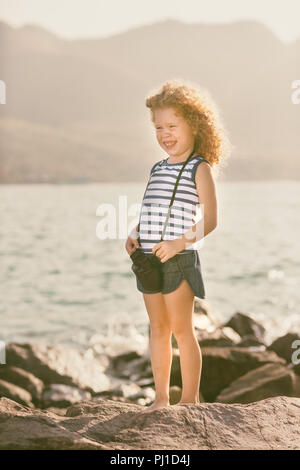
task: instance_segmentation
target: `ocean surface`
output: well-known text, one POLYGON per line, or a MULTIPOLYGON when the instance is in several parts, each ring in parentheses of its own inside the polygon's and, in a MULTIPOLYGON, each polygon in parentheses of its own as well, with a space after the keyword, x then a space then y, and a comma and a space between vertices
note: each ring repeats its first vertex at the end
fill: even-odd
MULTIPOLYGON (((141 183, 73 184, 0 185, 0 261, 1 265, 0 328, 0 341, 11 342, 39 342, 69 346, 82 349, 95 345, 102 351, 112 354, 120 353, 131 347, 146 350, 149 321, 142 295, 137 289, 130 258, 125 249, 125 243, 129 230, 137 219, 145 185, 141 183), (107 229, 109 238, 100 239, 102 231, 107 229)), ((217 228, 205 237, 199 252, 206 291, 206 301, 215 319, 223 324, 238 310, 263 323, 267 331, 266 338, 268 342, 287 331, 300 331, 299 238, 300 186, 298 181, 261 181, 257 182, 217 182, 219 209, 219 223, 217 228)))

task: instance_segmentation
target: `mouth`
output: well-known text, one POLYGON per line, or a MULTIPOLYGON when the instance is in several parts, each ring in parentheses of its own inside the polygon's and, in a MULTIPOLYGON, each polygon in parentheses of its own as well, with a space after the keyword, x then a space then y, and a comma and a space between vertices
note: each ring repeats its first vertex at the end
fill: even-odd
POLYGON ((166 148, 171 148, 175 146, 177 142, 178 141, 166 141, 162 143, 164 144, 166 148))

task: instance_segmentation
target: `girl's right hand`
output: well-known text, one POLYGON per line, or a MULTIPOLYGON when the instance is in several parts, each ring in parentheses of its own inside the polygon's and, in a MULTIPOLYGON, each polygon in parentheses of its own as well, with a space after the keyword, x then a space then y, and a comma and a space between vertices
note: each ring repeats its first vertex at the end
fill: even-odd
POLYGON ((136 229, 133 229, 129 236, 128 237, 125 246, 127 252, 130 256, 138 247, 139 249, 140 245, 137 239, 137 234, 136 229))

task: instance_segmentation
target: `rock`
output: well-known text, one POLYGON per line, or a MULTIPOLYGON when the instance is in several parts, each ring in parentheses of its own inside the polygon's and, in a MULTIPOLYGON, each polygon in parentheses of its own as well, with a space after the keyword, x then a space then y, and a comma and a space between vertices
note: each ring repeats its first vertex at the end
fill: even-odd
POLYGON ((153 388, 149 387, 145 387, 135 394, 128 397, 132 401, 136 401, 136 403, 141 404, 143 403, 145 405, 154 401, 155 397, 155 391, 153 388), (140 399, 142 399, 142 403, 141 401, 140 399))
POLYGON ((128 351, 130 352, 123 353, 118 355, 111 358, 111 363, 113 368, 116 369, 122 369, 128 363, 133 361, 137 359, 137 360, 141 359, 141 355, 140 355, 135 351, 128 351))
MULTIPOLYGON (((48 411, 35 410, 19 404, 7 398, 0 398, 0 432, 1 436, 0 445, 1 450, 66 450, 90 450, 107 449, 108 447, 91 439, 87 436, 83 436, 80 432, 74 430, 76 426, 72 427, 73 420, 67 420, 69 426, 64 425, 66 418, 48 411)), ((80 426, 83 430, 83 421, 80 426)))
POLYGON ((80 390, 79 388, 66 385, 62 384, 52 384, 45 388, 42 397, 42 408, 47 408, 52 406, 58 408, 64 408, 69 406, 82 400, 86 400, 91 398, 91 394, 89 392, 80 390))
MULTIPOLYGON (((131 396, 135 395, 141 391, 141 389, 137 384, 128 382, 130 383, 121 383, 117 385, 110 390, 108 392, 113 395, 128 398, 131 396)), ((104 392, 107 393, 107 392, 108 391, 104 392)))
POLYGON ((296 376, 294 372, 288 369, 285 365, 271 363, 264 365, 245 374, 234 381, 216 397, 215 402, 228 403, 250 403, 265 399, 269 397, 282 396, 295 396, 300 398, 300 377, 296 376))
POLYGON ((300 375, 300 362, 299 364, 295 364, 291 363, 288 366, 288 368, 292 369, 296 375, 297 374, 299 377, 300 375))
POLYGON ((172 348, 172 360, 170 378, 170 387, 174 386, 178 386, 182 389, 182 379, 181 375, 180 358, 180 353, 178 348, 172 348))
POLYGON ((300 446, 300 398, 280 396, 249 404, 202 403, 169 406, 150 412, 143 413, 144 408, 138 405, 103 399, 98 402, 88 401, 69 406, 65 416, 60 416, 48 411, 32 410, 3 397, 0 401, 0 430, 1 436, 0 449, 74 449, 141 450, 145 449, 164 450, 298 450, 300 446))
POLYGON ((104 372, 101 364, 95 359, 90 359, 84 358, 84 354, 74 349, 59 346, 47 345, 36 343, 26 343, 22 344, 16 343, 9 343, 6 348, 6 362, 11 366, 15 366, 29 371, 41 380, 47 385, 52 383, 70 385, 94 393, 110 388, 110 381, 104 372))
POLYGON ((48 412, 56 414, 60 416, 65 416, 66 412, 68 408, 69 407, 63 408, 49 407, 42 411, 50 411, 48 412))
POLYGON ((227 327, 216 328, 213 332, 208 332, 205 330, 196 330, 196 335, 198 342, 201 347, 208 346, 217 346, 224 347, 237 345, 241 341, 241 337, 231 328, 227 327))
POLYGON ((127 356, 123 357, 119 357, 112 360, 112 367, 108 371, 109 373, 119 377, 125 378, 135 382, 142 378, 152 378, 153 376, 150 358, 146 357, 140 357, 129 360, 127 356))
POLYGON ((111 389, 106 391, 101 392, 94 397, 105 397, 111 399, 119 397, 126 398, 129 402, 133 402, 139 404, 147 404, 153 401, 155 397, 155 392, 153 388, 149 387, 142 388, 135 383, 128 382, 130 383, 120 383, 111 389))
POLYGON ((182 391, 181 387, 177 386, 171 386, 169 389, 169 399, 170 405, 173 405, 179 402, 181 398, 182 392, 182 391))
POLYGON ((284 359, 280 358, 272 351, 252 351, 246 348, 232 347, 205 347, 201 348, 202 356, 202 371, 201 375, 200 388, 205 400, 210 402, 215 400, 222 390, 239 377, 250 371, 259 367, 267 363, 284 364, 286 363, 284 359))
POLYGON ((33 403, 36 405, 39 403, 42 393, 44 386, 43 382, 31 373, 23 369, 5 364, 0 367, 1 375, 1 379, 11 383, 20 387, 28 391, 32 398, 33 403))
POLYGON ((194 313, 193 318, 193 322, 195 329, 205 330, 209 332, 213 331, 218 327, 212 319, 206 315, 201 313, 194 313))
POLYGON ((250 317, 242 313, 238 312, 224 325, 230 327, 238 333, 242 337, 247 335, 251 335, 255 337, 259 341, 263 343, 264 341, 265 328, 259 323, 250 317))
POLYGON ((152 377, 148 378, 143 378, 136 381, 136 384, 140 386, 142 388, 148 386, 154 386, 154 378, 152 374, 152 377))
MULTIPOLYGON (((300 336, 298 334, 294 333, 288 333, 278 338, 269 345, 267 349, 276 352, 277 355, 283 358, 289 363, 292 361, 292 355, 295 350, 292 346, 293 342, 297 340, 300 340, 300 336)), ((300 347, 300 343, 298 347, 299 348, 300 347)), ((300 353, 299 356, 300 358, 300 353)))
POLYGON ((199 314, 201 314, 206 316, 209 318, 211 318, 211 309, 208 303, 208 302, 203 299, 201 299, 195 298, 194 303, 194 313, 199 314))
POLYGON ((6 397, 19 403, 25 405, 29 407, 34 408, 34 404, 32 402, 32 397, 30 393, 24 389, 16 385, 10 383, 6 381, 0 379, 0 397, 6 397))
MULTIPOLYGON (((182 395, 182 391, 181 387, 176 386, 172 386, 169 390, 169 399, 170 405, 172 405, 177 404, 180 400, 182 395)), ((204 400, 202 395, 199 391, 199 399, 201 403, 205 401, 204 400)))
POLYGON ((263 342, 258 340, 255 336, 251 335, 244 335, 240 342, 236 344, 239 347, 252 347, 254 346, 260 349, 257 350, 266 350, 266 346, 263 342))

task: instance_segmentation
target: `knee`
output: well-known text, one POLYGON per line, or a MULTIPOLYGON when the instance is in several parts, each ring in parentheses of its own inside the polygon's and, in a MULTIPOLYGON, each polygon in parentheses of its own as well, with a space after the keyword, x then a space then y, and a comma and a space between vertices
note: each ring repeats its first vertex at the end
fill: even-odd
POLYGON ((159 337, 163 337, 167 338, 171 337, 172 332, 171 329, 171 325, 167 323, 163 322, 156 322, 154 323, 150 323, 150 333, 152 336, 159 337))
POLYGON ((172 332, 177 341, 179 341, 187 336, 195 335, 194 334, 194 330, 192 325, 176 325, 171 328, 172 330, 172 332))

